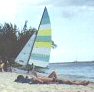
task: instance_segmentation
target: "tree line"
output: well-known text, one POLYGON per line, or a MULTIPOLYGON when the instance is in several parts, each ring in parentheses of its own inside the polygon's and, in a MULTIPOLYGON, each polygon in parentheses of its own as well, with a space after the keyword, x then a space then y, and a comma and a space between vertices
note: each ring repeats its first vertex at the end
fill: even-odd
POLYGON ((10 23, 5 23, 4 25, 0 25, 0 59, 3 59, 1 60, 6 59, 15 59, 19 53, 22 49, 23 47, 32 35, 36 29, 34 28, 27 28, 27 22, 26 20, 22 30, 18 30, 20 29, 17 27, 18 26, 14 24, 14 25, 10 23))

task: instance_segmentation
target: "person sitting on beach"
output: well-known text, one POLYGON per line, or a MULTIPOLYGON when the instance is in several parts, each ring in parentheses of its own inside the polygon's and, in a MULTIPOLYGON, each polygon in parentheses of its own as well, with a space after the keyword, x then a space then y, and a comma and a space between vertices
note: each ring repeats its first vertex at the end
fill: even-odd
POLYGON ((5 62, 4 64, 2 60, 0 60, 0 71, 3 72, 4 70, 5 62))

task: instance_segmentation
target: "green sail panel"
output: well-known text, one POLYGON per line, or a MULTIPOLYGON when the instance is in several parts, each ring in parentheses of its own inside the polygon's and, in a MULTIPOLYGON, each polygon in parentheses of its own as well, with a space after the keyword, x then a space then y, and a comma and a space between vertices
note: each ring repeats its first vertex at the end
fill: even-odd
POLYGON ((32 53, 30 59, 29 64, 32 64, 32 62, 35 66, 46 67, 48 66, 50 57, 51 47, 51 28, 50 19, 46 8, 45 8, 42 16, 40 24, 38 29, 37 36, 35 41, 34 46, 32 50, 32 53))

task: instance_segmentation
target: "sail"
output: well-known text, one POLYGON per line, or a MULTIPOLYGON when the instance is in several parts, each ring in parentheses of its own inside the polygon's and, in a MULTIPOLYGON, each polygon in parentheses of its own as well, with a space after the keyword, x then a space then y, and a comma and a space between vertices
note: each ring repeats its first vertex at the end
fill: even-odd
POLYGON ((29 64, 33 64, 32 63, 36 66, 43 67, 47 67, 49 63, 51 48, 51 26, 49 17, 46 7, 45 8, 42 16, 38 30, 36 39, 34 45, 31 56, 29 62, 29 64))
POLYGON ((28 59, 30 55, 30 51, 32 50, 33 45, 36 35, 36 33, 34 33, 30 38, 26 44, 17 57, 16 56, 15 62, 20 64, 23 65, 27 65, 28 59))

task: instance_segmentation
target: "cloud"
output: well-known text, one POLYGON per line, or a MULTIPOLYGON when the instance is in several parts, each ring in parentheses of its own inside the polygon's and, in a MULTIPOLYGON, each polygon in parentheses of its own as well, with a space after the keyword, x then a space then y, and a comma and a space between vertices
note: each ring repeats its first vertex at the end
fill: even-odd
POLYGON ((65 18, 69 18, 69 19, 73 17, 74 17, 75 13, 75 11, 68 9, 62 9, 61 16, 65 18))
POLYGON ((69 3, 66 4, 70 5, 77 6, 94 6, 94 0, 67 0, 65 1, 69 3))
POLYGON ((66 6, 94 6, 94 0, 48 0, 44 1, 38 3, 41 5, 48 5, 59 6, 63 6, 61 7, 66 6))
POLYGON ((94 0, 45 0, 47 1, 43 1, 36 3, 39 5, 48 6, 52 6, 53 9, 54 7, 54 11, 57 7, 58 9, 57 10, 63 13, 61 15, 66 18, 71 18, 75 16, 80 13, 89 11, 93 12, 94 10, 94 0))

